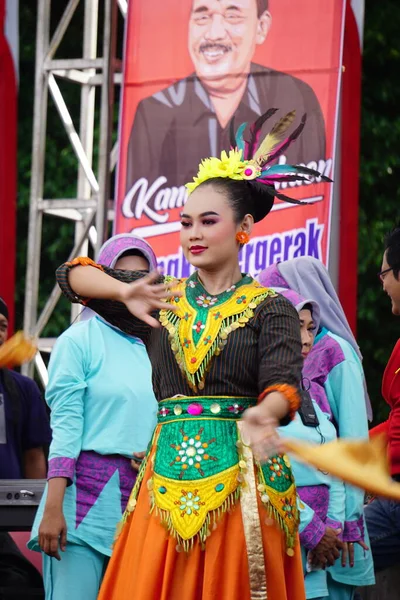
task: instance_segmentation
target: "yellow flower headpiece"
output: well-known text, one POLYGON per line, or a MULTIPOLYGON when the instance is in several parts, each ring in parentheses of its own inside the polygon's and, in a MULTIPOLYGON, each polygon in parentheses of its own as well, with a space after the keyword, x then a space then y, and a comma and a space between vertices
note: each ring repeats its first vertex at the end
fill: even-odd
POLYGON ((317 178, 321 181, 332 182, 329 178, 315 170, 301 165, 273 164, 301 134, 306 123, 306 115, 304 114, 299 125, 286 137, 288 131, 292 126, 295 119, 295 111, 292 111, 277 121, 269 133, 264 137, 260 143, 262 128, 266 121, 277 112, 277 108, 271 108, 258 118, 249 128, 249 140, 243 139, 248 123, 241 124, 235 135, 233 119, 230 128, 230 143, 232 148, 229 152, 223 151, 220 158, 213 157, 205 159, 200 163, 198 173, 191 183, 185 184, 190 194, 202 183, 213 178, 229 178, 235 180, 254 180, 263 184, 268 195, 294 204, 302 204, 302 202, 289 197, 275 189, 275 184, 279 182, 309 181, 309 177, 317 178))
POLYGON ((202 183, 207 180, 214 178, 228 178, 236 180, 251 180, 261 176, 261 168, 253 161, 242 160, 242 150, 233 149, 228 152, 222 151, 220 159, 215 157, 205 159, 200 163, 198 173, 191 183, 186 184, 186 188, 191 192, 202 183))

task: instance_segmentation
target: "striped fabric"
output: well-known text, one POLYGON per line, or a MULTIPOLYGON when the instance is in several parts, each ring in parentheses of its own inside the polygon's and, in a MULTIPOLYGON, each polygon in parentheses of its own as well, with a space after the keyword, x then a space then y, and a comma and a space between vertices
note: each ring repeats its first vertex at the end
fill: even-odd
MULTIPOLYGON (((298 387, 301 377, 302 364, 300 332, 298 316, 293 306, 281 296, 268 298, 256 308, 254 316, 245 327, 237 329, 229 335, 226 346, 220 355, 214 358, 205 381, 205 388, 201 392, 201 396, 233 396, 256 397, 268 386, 284 383, 298 387)), ((163 328, 153 329, 133 316, 122 303, 108 300, 89 300, 81 298, 74 293, 68 282, 68 274, 71 266, 65 263, 57 271, 57 280, 64 295, 72 302, 81 302, 93 309, 109 322, 127 333, 141 338, 146 344, 153 369, 153 385, 156 398, 160 400, 180 394, 187 396, 196 396, 195 392, 190 388, 177 364, 173 353, 170 348, 167 331, 163 328)), ((143 272, 117 271, 104 267, 104 272, 120 281, 131 282, 143 276, 143 272)))

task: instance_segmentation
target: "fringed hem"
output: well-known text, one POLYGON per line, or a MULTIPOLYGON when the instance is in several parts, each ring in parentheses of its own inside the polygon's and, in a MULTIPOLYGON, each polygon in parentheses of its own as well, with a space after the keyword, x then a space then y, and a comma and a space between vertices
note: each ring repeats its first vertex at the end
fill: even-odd
POLYGON ((161 524, 165 527, 167 531, 177 542, 176 550, 188 553, 192 550, 195 542, 198 541, 202 550, 205 550, 205 544, 207 539, 216 528, 221 517, 227 512, 233 509, 237 503, 240 497, 240 486, 233 493, 229 495, 219 507, 207 513, 204 523, 196 534, 188 539, 184 539, 176 530, 173 525, 169 511, 159 508, 152 498, 152 505, 150 511, 160 518, 161 524))
MULTIPOLYGON (((236 329, 244 327, 247 323, 254 315, 254 311, 256 307, 269 297, 275 295, 274 290, 266 289, 268 290, 252 298, 248 305, 240 312, 223 318, 220 323, 215 325, 219 331, 215 337, 203 359, 193 373, 189 367, 187 352, 185 350, 185 346, 181 343, 179 328, 181 320, 181 316, 172 311, 164 310, 160 311, 160 323, 168 330, 172 350, 173 350, 177 363, 186 379, 189 386, 193 391, 197 392, 205 388, 205 379, 208 372, 211 367, 213 358, 221 353, 226 345, 229 334, 236 329)), ((222 311, 224 306, 220 306, 222 311)), ((216 310, 220 307, 216 306, 216 310)))
POLYGON ((287 490, 283 492, 277 492, 266 482, 262 468, 260 464, 256 463, 258 475, 258 492, 263 506, 267 513, 267 517, 266 524, 269 524, 267 520, 274 520, 284 534, 286 542, 287 552, 288 556, 293 556, 294 552, 294 548, 297 542, 297 538, 299 519, 299 512, 297 506, 297 494, 295 485, 293 481, 287 490), (275 504, 279 502, 286 506, 286 512, 283 507, 284 517, 275 504))

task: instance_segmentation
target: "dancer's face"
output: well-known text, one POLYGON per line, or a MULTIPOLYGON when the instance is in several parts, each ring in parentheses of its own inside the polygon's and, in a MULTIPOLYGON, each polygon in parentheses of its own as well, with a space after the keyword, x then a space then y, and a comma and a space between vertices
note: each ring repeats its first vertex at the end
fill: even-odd
POLYGON ((302 355, 305 360, 312 348, 314 342, 315 332, 315 324, 312 315, 311 311, 308 309, 303 309, 299 312, 300 326, 301 330, 302 350, 302 355))
POLYGON ((236 233, 242 229, 242 224, 235 223, 235 215, 229 203, 227 196, 223 190, 216 190, 211 184, 195 189, 189 197, 181 215, 181 244, 185 257, 194 267, 211 271, 216 271, 228 263, 237 263, 239 246, 236 240, 236 233))

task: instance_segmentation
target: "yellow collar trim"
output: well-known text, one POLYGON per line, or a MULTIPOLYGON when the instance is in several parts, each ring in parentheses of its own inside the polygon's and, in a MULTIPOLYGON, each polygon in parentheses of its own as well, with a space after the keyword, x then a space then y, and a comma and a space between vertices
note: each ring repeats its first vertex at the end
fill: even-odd
POLYGON ((205 311, 203 306, 201 321, 198 312, 188 301, 186 291, 186 280, 180 282, 177 287, 183 294, 181 298, 177 297, 170 301, 177 307, 177 311, 162 310, 160 314, 160 322, 169 331, 171 348, 175 355, 177 362, 192 388, 203 389, 206 372, 210 366, 212 358, 220 354, 227 342, 227 338, 232 331, 244 326, 254 315, 254 309, 268 297, 276 297, 276 293, 272 290, 261 286, 253 280, 251 283, 240 286, 226 301, 215 306, 209 306, 205 311))

